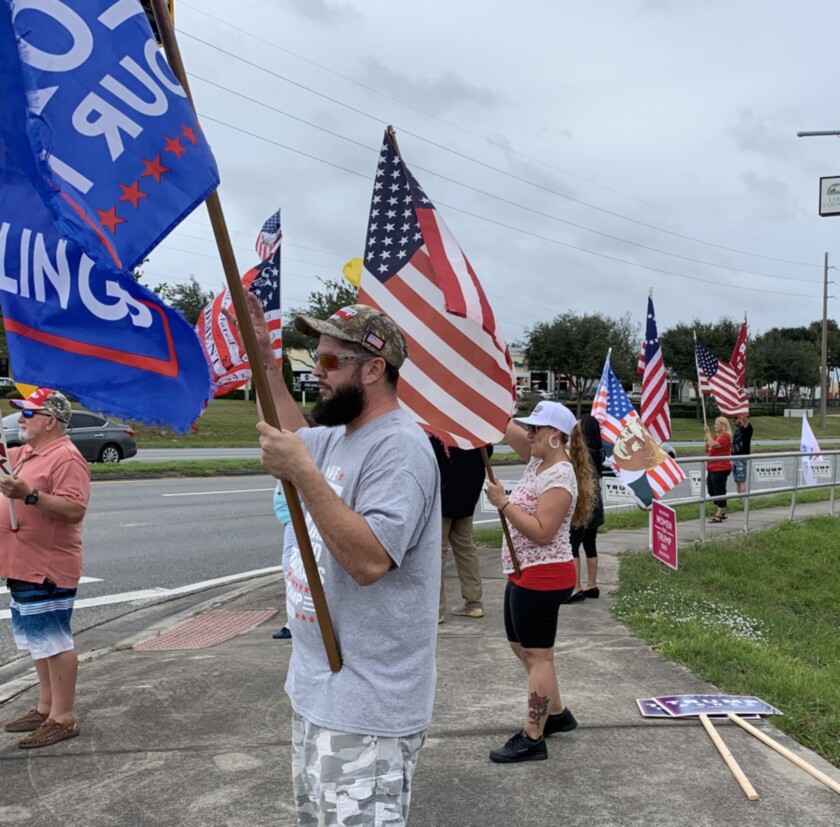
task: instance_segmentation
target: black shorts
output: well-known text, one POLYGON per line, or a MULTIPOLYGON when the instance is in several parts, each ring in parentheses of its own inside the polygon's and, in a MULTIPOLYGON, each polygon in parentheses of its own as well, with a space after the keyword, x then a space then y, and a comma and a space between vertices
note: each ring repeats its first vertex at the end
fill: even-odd
POLYGON ((559 607, 572 595, 573 587, 559 590, 545 591, 532 590, 518 586, 509 580, 506 587, 504 599, 504 616, 505 628, 508 641, 529 649, 543 649, 552 648, 555 643, 559 607))

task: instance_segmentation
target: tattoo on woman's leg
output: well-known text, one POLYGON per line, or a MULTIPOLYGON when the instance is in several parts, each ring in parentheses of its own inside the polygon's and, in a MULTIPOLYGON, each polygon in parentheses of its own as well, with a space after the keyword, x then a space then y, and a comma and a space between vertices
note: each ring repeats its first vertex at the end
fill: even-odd
POLYGON ((547 714, 549 702, 548 696, 540 696, 535 692, 531 692, 528 703, 529 710, 528 715, 530 721, 534 726, 539 727, 541 721, 547 714))

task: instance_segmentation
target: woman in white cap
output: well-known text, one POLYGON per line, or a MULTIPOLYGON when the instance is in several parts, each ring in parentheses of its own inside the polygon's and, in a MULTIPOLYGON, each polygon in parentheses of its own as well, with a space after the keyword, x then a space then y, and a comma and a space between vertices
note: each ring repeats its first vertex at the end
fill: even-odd
POLYGON ((545 736, 573 730, 578 725, 569 709, 562 704, 554 664, 554 648, 559 607, 572 594, 576 580, 569 533, 571 525, 587 525, 597 498, 597 484, 587 446, 573 413, 561 403, 541 401, 529 417, 510 421, 506 433, 507 441, 528 464, 515 490, 508 499, 501 484, 487 482, 487 495, 492 504, 505 514, 521 572, 519 579, 514 576, 512 559, 505 540, 502 551, 503 571, 509 576, 504 599, 505 630, 512 649, 528 673, 527 719, 522 730, 489 755, 497 764, 547 759, 545 736))

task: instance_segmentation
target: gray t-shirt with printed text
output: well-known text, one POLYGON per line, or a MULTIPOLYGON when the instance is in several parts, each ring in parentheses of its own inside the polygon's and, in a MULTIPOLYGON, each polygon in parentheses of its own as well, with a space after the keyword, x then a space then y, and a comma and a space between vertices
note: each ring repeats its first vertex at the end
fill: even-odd
POLYGON ((435 685, 435 654, 440 578, 440 512, 438 467, 426 435, 405 411, 393 411, 370 422, 348 435, 343 427, 304 429, 298 432, 325 479, 346 505, 363 516, 396 565, 373 585, 361 587, 328 552, 304 505, 307 525, 344 667, 336 674, 330 670, 297 542, 292 549, 291 572, 287 588, 289 627, 292 632, 292 655, 285 687, 295 711, 317 725, 341 731, 398 738, 425 730, 430 724, 435 685))

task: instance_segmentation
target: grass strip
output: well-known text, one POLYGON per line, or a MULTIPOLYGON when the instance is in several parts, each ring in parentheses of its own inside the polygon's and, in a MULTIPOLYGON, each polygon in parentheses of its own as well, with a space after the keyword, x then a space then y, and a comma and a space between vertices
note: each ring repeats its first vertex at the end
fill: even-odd
POLYGON ((620 560, 620 584, 614 616, 666 658, 683 664, 700 678, 713 683, 726 693, 757 695, 786 713, 772 720, 783 731, 840 768, 840 601, 840 545, 835 518, 820 517, 733 539, 715 541, 681 550, 679 572, 668 569, 648 554, 624 553, 620 560))

